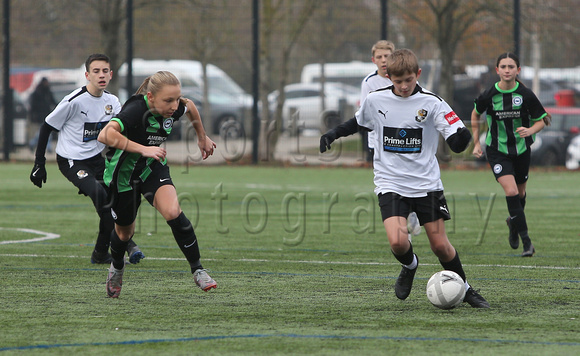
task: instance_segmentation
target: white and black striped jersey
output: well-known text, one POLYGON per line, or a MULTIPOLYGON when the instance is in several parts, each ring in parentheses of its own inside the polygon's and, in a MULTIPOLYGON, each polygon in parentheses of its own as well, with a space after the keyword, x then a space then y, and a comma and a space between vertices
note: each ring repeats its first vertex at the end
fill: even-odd
MULTIPOLYGON (((391 80, 378 74, 378 70, 376 70, 364 78, 361 84, 361 89, 360 106, 370 92, 373 91, 390 86, 392 84, 391 80)), ((372 131, 368 133, 368 146, 370 149, 374 149, 373 143, 375 139, 375 132, 372 131)))
POLYGON ((393 192, 406 197, 419 197, 426 196, 428 192, 443 190, 438 162, 435 156, 439 139, 439 132, 446 139, 464 125, 460 119, 443 99, 417 85, 415 91, 411 96, 404 98, 394 94, 392 86, 369 93, 356 115, 356 119, 359 125, 375 132, 374 147, 374 172, 375 194, 393 192))
POLYGON ((83 160, 96 156, 104 149, 105 145, 97 141, 97 137, 102 129, 121 109, 121 105, 118 98, 105 90, 99 98, 90 94, 85 86, 68 94, 47 117, 45 121, 59 132, 58 142, 55 150, 57 154, 65 158, 76 160, 83 160))

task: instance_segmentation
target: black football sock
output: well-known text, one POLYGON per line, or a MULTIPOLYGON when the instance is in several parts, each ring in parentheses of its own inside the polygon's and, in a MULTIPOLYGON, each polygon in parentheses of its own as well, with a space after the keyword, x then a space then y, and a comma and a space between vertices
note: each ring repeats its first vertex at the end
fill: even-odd
POLYGON ((95 250, 100 253, 107 253, 110 245, 111 237, 111 231, 114 230, 114 221, 110 209, 103 209, 99 214, 99 231, 95 245, 95 250))
POLYGON ((465 283, 466 279, 466 276, 464 271, 458 254, 456 250, 455 252, 455 256, 452 260, 448 262, 444 262, 440 260, 439 260, 442 267, 446 270, 452 271, 456 273, 462 278, 465 283))
POLYGON ((526 192, 525 195, 522 197, 520 197, 520 203, 522 207, 522 209, 525 209, 527 194, 526 192))
POLYGON ((200 261, 200 254, 196 236, 192 224, 182 211, 181 214, 176 218, 167 222, 173 232, 174 238, 190 265, 192 273, 196 270, 202 268, 200 261))
POLYGON ((113 260, 113 264, 114 268, 118 269, 122 269, 125 264, 124 257, 127 247, 129 241, 122 241, 119 237, 114 228, 111 233, 111 243, 110 247, 111 251, 111 255, 113 260))
POLYGON ((506 197, 507 204, 512 226, 516 228, 524 246, 524 249, 526 249, 530 246, 531 242, 530 238, 528 234, 528 230, 526 218, 524 211, 522 207, 521 202, 519 195, 506 197))
POLYGON ((410 247, 408 251, 401 255, 398 255, 391 251, 396 259, 403 265, 407 266, 412 264, 414 261, 414 256, 412 244, 410 244, 410 247))

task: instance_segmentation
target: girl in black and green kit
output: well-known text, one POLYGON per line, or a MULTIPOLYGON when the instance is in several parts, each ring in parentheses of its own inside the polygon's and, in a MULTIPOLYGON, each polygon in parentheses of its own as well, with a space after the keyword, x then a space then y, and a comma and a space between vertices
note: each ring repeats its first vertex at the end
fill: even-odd
POLYGON ((519 59, 513 54, 508 52, 500 55, 497 60, 496 71, 501 80, 482 93, 475 101, 475 106, 471 116, 472 127, 475 144, 473 154, 479 159, 483 154, 479 139, 480 116, 485 112, 488 128, 486 138, 486 157, 498 182, 504 190, 510 216, 506 219, 509 229, 509 245, 514 249, 518 249, 520 237, 523 244, 523 257, 531 257, 536 252, 529 235, 524 209, 526 201, 526 186, 530 163, 530 147, 534 141, 536 133, 543 129, 545 125, 549 123, 550 117, 534 93, 520 82, 517 77, 521 70, 519 59))

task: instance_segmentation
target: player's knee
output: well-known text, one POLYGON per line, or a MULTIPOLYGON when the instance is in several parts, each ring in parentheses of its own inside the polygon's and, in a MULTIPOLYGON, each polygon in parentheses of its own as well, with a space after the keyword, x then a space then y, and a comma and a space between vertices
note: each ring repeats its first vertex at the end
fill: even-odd
POLYGON ((409 248, 410 244, 407 236, 404 237, 406 238, 399 238, 395 240, 391 240, 390 246, 392 251, 396 254, 404 254, 409 248))
POLYGON ((166 221, 168 222, 179 218, 182 213, 182 210, 181 210, 178 205, 177 207, 173 207, 169 209, 165 209, 163 213, 162 214, 166 221))
POLYGON ((134 225, 126 226, 122 226, 116 225, 115 227, 115 231, 117 234, 120 240, 125 241, 129 241, 133 235, 134 233, 134 225))
POLYGON ((455 250, 451 244, 447 242, 435 242, 430 245, 432 252, 440 259, 446 261, 452 259, 455 254, 455 250))

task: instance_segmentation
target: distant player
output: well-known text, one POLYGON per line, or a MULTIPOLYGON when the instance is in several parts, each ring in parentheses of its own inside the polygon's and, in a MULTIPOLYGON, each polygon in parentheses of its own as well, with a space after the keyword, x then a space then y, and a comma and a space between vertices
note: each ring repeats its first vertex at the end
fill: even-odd
POLYGON ((444 221, 451 218, 443 191, 438 162, 435 156, 440 132, 454 152, 460 152, 466 149, 471 140, 471 135, 459 118, 444 100, 419 86, 417 81, 421 73, 416 55, 408 49, 395 50, 387 59, 387 73, 394 85, 369 93, 354 119, 340 125, 332 135, 321 136, 321 153, 329 147, 333 139, 356 131, 360 128, 375 131, 374 182, 385 229, 393 255, 403 265, 395 286, 395 294, 400 299, 406 299, 410 293, 418 264, 418 259, 407 236, 407 217, 411 211, 415 211, 421 224, 425 229, 431 248, 445 270, 449 270, 458 273, 465 283, 466 293, 464 300, 474 308, 489 308, 489 303, 467 283, 466 276, 457 252, 447 238, 444 221))
MULTIPOLYGON (((56 148, 58 166, 63 175, 79 189, 79 193, 90 197, 100 218, 98 235, 94 250, 91 256, 91 263, 105 264, 111 262, 111 254, 109 253, 110 235, 114 225, 110 207, 107 209, 107 190, 103 183, 104 159, 101 153, 105 146, 97 141, 98 134, 111 118, 119 112, 121 107, 118 98, 105 90, 110 82, 112 75, 108 56, 101 54, 91 54, 85 62, 85 76, 88 81, 87 85, 77 89, 66 96, 46 118, 40 129, 35 161, 30 177, 31 182, 40 188, 47 179, 45 152, 50 134, 54 131, 59 132, 58 141, 56 148)), ((131 263, 137 263, 145 256, 133 242, 127 249, 131 263)))
MULTIPOLYGON (((390 41, 384 40, 380 40, 373 45, 371 50, 372 54, 372 61, 378 68, 366 76, 361 83, 361 92, 360 103, 362 104, 370 92, 393 85, 387 74, 387 58, 395 49, 395 45, 390 41)), ((360 132, 363 139, 363 150, 368 149, 368 160, 371 162, 374 154, 373 142, 376 140, 374 131, 361 130, 360 132)), ((421 232, 421 228, 415 212, 411 212, 408 217, 409 240, 413 235, 417 235, 421 232)))
MULTIPOLYGON (((526 200, 526 191, 530 162, 530 147, 534 141, 536 133, 544 128, 545 122, 549 124, 551 117, 545 110, 533 92, 522 84, 517 78, 521 70, 519 59, 512 53, 503 53, 497 58, 496 69, 500 81, 484 92, 475 100, 475 106, 471 116, 472 129, 474 137, 479 137, 480 117, 485 111, 488 129, 486 137, 486 156, 495 177, 505 192, 508 211, 510 215, 506 220, 509 230, 508 240, 511 247, 516 250, 519 246, 519 236, 523 244, 522 258, 534 256, 535 250, 528 233, 528 228, 524 211, 526 200)), ((476 138, 473 153, 478 158, 483 155, 480 143, 476 138)))

